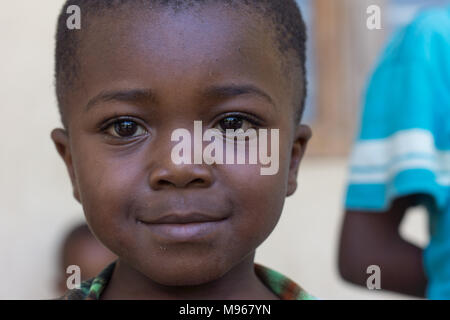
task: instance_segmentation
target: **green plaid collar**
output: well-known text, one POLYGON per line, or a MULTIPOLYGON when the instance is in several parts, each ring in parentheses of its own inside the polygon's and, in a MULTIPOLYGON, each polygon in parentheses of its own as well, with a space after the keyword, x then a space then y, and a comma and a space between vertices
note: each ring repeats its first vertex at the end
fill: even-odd
MULTIPOLYGON (((282 300, 315 300, 316 298, 312 296, 305 291, 297 284, 293 281, 285 276, 275 271, 261 265, 255 263, 255 273, 270 290, 282 300)), ((76 289, 70 290, 63 296, 59 299, 68 300, 99 300, 104 289, 107 285, 113 273, 116 262, 113 262, 108 266, 96 277, 86 281, 82 282, 80 289, 76 289)))

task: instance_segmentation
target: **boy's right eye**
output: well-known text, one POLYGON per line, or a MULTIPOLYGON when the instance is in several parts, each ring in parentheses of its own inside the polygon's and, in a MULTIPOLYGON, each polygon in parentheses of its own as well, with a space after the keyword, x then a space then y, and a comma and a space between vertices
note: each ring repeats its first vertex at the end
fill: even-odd
POLYGON ((147 130, 140 125, 135 121, 128 119, 119 119, 109 124, 104 131, 106 133, 114 137, 119 138, 133 138, 141 136, 147 134, 147 130))

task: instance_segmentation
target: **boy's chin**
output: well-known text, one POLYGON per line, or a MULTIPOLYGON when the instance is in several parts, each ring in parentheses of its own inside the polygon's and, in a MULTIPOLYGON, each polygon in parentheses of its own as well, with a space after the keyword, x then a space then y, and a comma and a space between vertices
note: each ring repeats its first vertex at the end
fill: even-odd
POLYGON ((182 263, 169 265, 160 264, 146 269, 144 274, 153 281, 161 285, 168 286, 198 286, 210 283, 220 278, 230 270, 226 265, 221 263, 220 264, 211 262, 209 263, 201 263, 195 262, 191 264, 184 261, 182 263))
POLYGON ((218 274, 213 273, 206 275, 203 273, 191 273, 181 272, 183 273, 171 274, 167 274, 163 275, 153 280, 161 285, 166 286, 174 287, 193 286, 199 286, 207 284, 212 282, 220 278, 223 274, 217 273, 218 274))

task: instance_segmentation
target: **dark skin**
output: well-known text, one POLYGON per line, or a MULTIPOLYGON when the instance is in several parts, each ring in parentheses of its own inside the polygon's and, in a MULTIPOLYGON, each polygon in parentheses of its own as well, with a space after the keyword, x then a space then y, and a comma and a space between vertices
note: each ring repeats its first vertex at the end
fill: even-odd
POLYGON ((346 280, 365 287, 367 279, 370 275, 366 272, 368 266, 373 265, 381 266, 381 285, 382 289, 419 297, 424 297, 427 283, 423 265, 423 250, 402 238, 399 231, 399 227, 408 209, 417 205, 419 194, 397 198, 386 212, 346 211, 342 228, 339 255, 339 269, 342 277, 346 280))
POLYGON ((260 16, 230 9, 219 5, 210 5, 197 10, 182 11, 175 14, 168 8, 149 12, 128 11, 127 15, 107 16, 95 20, 95 32, 85 32, 81 53, 82 68, 79 89, 71 91, 66 116, 67 130, 54 129, 52 138, 69 171, 75 197, 83 206, 87 222, 99 240, 119 257, 117 267, 101 299, 278 299, 259 279, 254 272, 254 251, 271 233, 280 217, 285 197, 293 194, 297 186, 297 171, 311 133, 310 129, 293 121, 295 110, 293 104, 294 84, 281 66, 282 59, 267 23, 260 16), (171 151, 176 143, 171 141, 171 133, 177 128, 185 128, 192 132, 194 120, 203 120, 203 129, 214 128, 222 129, 230 114, 244 128, 280 129, 280 154, 278 175, 260 176, 261 165, 175 165, 171 160, 171 151), (214 230, 202 237, 184 241, 173 241, 160 237, 142 222, 180 211, 199 212, 221 219, 214 230), (127 116, 140 129, 130 138, 119 137, 115 124, 105 128, 100 125, 107 119, 114 121, 127 116), (138 90, 140 94, 116 94, 91 100, 101 92, 138 90))

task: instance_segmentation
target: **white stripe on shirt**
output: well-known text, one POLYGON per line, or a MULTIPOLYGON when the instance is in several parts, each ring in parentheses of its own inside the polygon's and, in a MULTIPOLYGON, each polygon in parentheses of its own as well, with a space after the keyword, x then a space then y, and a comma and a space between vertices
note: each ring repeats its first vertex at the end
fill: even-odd
POLYGON ((436 174, 437 183, 444 185, 450 185, 450 151, 443 151, 436 149, 433 136, 429 131, 421 129, 412 129, 398 132, 388 138, 360 141, 356 143, 351 156, 350 163, 350 183, 382 183, 388 181, 397 174, 402 171, 412 169, 422 169, 429 170, 436 174))

